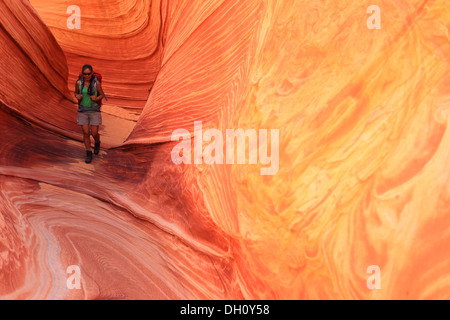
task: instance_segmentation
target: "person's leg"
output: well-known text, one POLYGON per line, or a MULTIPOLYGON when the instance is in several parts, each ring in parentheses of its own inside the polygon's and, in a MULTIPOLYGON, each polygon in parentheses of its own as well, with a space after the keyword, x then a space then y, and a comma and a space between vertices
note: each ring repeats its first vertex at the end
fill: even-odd
POLYGON ((98 155, 100 150, 100 140, 99 127, 102 123, 102 121, 101 112, 91 113, 91 133, 94 140, 95 141, 94 152, 95 155, 98 155))
POLYGON ((100 141, 99 128, 99 126, 93 125, 91 125, 91 134, 94 139, 94 140, 96 143, 100 141))
POLYGON ((87 150, 91 150, 90 130, 90 128, 91 126, 88 124, 85 125, 82 125, 83 135, 84 143, 86 151, 87 150))
POLYGON ((77 120, 77 124, 81 126, 83 133, 83 140, 85 147, 86 151, 86 155, 85 162, 89 164, 92 160, 92 154, 90 138, 90 131, 89 118, 86 112, 78 112, 77 120))
POLYGON ((84 142, 86 150, 86 154, 85 163, 91 163, 92 159, 92 154, 90 136, 90 125, 84 125, 82 126, 83 132, 84 142))

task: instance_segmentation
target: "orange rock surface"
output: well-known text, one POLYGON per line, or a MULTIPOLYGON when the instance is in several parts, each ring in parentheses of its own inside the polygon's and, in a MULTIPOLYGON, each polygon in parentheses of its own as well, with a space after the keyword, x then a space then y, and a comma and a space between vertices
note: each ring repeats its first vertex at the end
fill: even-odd
POLYGON ((76 1, 81 10, 81 29, 69 29, 67 8, 74 3, 64 0, 5 0, 0 3, 0 83, 0 299, 449 299, 450 180, 450 14, 445 0, 379 1, 372 3, 273 0, 220 1, 162 0, 142 1, 120 0, 76 1), (202 121, 203 129, 279 129, 279 169, 275 175, 260 175, 263 164, 174 164, 170 153, 177 144, 170 137, 179 128, 193 133, 194 121, 202 121), (108 99, 103 105, 102 150, 91 164, 85 164, 81 130, 76 124, 77 108, 73 95, 74 82, 86 62, 103 75, 103 86, 108 99), (369 30, 367 7, 375 3, 381 8, 381 29, 369 30), (68 267, 76 265, 81 271, 81 289, 70 289, 68 267), (380 288, 370 289, 368 267, 376 265, 380 271, 380 288))

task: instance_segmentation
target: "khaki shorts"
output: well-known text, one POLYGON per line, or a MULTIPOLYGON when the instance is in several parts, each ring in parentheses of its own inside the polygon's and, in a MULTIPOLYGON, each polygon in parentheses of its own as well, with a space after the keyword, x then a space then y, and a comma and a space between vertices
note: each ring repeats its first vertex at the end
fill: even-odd
POLYGON ((102 121, 101 112, 78 112, 77 123, 79 125, 89 125, 98 126, 102 124, 102 121))

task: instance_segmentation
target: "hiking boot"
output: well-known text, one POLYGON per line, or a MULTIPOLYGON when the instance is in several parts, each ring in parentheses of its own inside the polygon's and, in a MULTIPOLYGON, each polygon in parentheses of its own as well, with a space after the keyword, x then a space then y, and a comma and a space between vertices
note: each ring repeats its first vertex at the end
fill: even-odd
POLYGON ((100 148, 100 141, 96 142, 95 143, 94 150, 94 154, 97 155, 99 154, 100 148))
POLYGON ((92 151, 90 150, 86 150, 86 154, 85 163, 91 163, 92 159, 92 151))

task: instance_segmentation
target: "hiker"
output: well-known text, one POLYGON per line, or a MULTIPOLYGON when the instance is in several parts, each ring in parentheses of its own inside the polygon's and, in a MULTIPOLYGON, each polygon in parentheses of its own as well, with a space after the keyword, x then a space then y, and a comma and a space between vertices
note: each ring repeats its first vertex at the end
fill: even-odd
POLYGON ((101 101, 104 97, 104 93, 101 84, 101 78, 97 80, 97 74, 94 75, 93 69, 91 65, 86 64, 82 68, 82 75, 79 80, 77 80, 75 87, 75 96, 78 101, 78 111, 77 124, 81 126, 82 128, 84 139, 84 143, 86 150, 86 157, 85 162, 89 164, 92 160, 92 155, 90 135, 94 138, 95 143, 94 148, 94 154, 98 155, 100 148, 100 142, 99 127, 102 123, 101 110, 100 111, 101 101))

